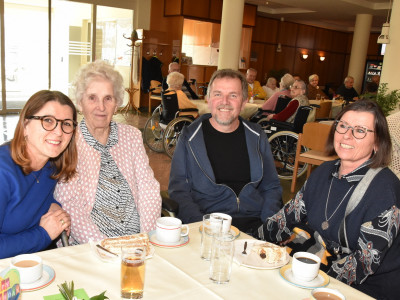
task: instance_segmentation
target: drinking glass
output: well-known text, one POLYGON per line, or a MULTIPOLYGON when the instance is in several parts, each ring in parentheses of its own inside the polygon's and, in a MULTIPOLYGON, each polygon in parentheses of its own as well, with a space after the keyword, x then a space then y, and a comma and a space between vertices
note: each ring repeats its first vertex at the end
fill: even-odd
POLYGON ((235 237, 230 233, 225 233, 221 232, 214 235, 213 238, 211 255, 210 264, 210 279, 215 283, 221 284, 228 283, 230 279, 231 273, 232 263, 234 252, 234 241, 235 237))
POLYGON ((122 246, 121 249, 121 297, 124 299, 141 299, 143 296, 144 283, 145 271, 145 259, 146 251, 144 247, 122 246))
POLYGON ((316 94, 316 100, 321 100, 321 95, 320 94, 316 94))
POLYGON ((207 214, 203 216, 202 232, 201 243, 201 258, 206 260, 210 260, 211 253, 212 239, 214 234, 221 232, 222 229, 223 219, 219 217, 217 217, 211 214, 207 214))

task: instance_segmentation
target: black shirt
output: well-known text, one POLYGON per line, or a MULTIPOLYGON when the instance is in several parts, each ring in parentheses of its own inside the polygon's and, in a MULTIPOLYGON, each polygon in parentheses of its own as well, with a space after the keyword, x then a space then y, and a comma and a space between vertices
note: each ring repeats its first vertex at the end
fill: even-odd
POLYGON ((217 130, 211 125, 209 119, 207 119, 202 122, 202 127, 207 153, 216 179, 216 183, 221 184, 225 184, 228 186, 238 195, 245 184, 249 183, 251 179, 250 174, 250 164, 243 122, 241 122, 236 130, 230 133, 224 133, 217 130))

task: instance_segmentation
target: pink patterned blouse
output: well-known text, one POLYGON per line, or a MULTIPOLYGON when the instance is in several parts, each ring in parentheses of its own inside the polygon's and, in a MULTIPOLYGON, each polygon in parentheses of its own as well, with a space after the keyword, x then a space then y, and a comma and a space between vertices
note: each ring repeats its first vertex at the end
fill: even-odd
MULTIPOLYGON (((91 218, 91 212, 93 208, 95 200, 100 168, 100 153, 86 143, 79 126, 78 127, 76 139, 77 139, 78 157, 77 176, 67 183, 59 182, 54 193, 55 199, 61 203, 63 207, 71 216, 71 231, 70 244, 76 244, 86 243, 91 239, 96 241, 106 237, 98 228, 91 218)), ((110 152, 119 169, 127 181, 131 190, 140 218, 141 232, 148 232, 155 229, 155 224, 156 220, 161 214, 161 206, 160 187, 149 164, 148 158, 145 151, 140 131, 132 126, 120 124, 118 124, 118 143, 111 148, 110 152)))

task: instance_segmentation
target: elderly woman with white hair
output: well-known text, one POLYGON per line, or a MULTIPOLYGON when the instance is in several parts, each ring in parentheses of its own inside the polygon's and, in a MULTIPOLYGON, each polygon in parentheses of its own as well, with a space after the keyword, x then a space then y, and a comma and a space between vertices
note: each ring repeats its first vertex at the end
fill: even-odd
MULTIPOLYGON (((171 72, 167 77, 166 81, 168 85, 168 89, 165 93, 166 95, 174 93, 178 94, 177 95, 179 109, 188 109, 190 108, 197 109, 196 105, 191 102, 186 95, 182 90, 182 85, 184 81, 184 75, 178 72, 171 72)), ((185 115, 192 115, 193 117, 197 117, 199 113, 193 112, 182 112, 181 111, 180 116, 185 115)))
POLYGON ((76 134, 78 154, 77 176, 68 182, 58 184, 55 191, 55 197, 71 216, 71 227, 70 244, 76 244, 87 243, 90 239, 99 240, 107 237, 127 235, 154 230, 156 219, 161 215, 161 205, 160 188, 149 163, 143 144, 141 132, 132 126, 115 123, 112 118, 123 101, 124 89, 122 76, 110 65, 102 61, 96 61, 82 67, 74 83, 76 101, 78 109, 82 112, 84 118, 80 123, 76 134))
POLYGON ((316 99, 324 97, 326 99, 328 99, 328 97, 318 85, 319 81, 319 77, 317 74, 313 74, 309 76, 309 83, 307 86, 307 95, 308 99, 316 99), (318 96, 319 94, 319 98, 318 96))
POLYGON ((282 96, 291 97, 290 94, 290 88, 293 83, 294 83, 294 79, 292 75, 288 73, 281 78, 280 85, 280 91, 279 91, 274 94, 262 105, 261 109, 274 111, 279 97, 282 96))

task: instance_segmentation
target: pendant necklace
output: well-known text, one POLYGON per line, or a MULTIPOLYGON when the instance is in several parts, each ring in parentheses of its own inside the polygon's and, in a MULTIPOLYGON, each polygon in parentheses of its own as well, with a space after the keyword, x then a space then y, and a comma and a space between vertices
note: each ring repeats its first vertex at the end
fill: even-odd
POLYGON ((322 222, 321 227, 323 230, 327 230, 329 227, 329 221, 333 216, 341 205, 342 203, 345 199, 354 186, 354 185, 350 187, 350 188, 346 193, 335 210, 334 211, 328 219, 327 214, 327 208, 329 200, 331 188, 332 187, 333 177, 332 177, 329 189, 328 194, 326 201, 325 214, 325 221, 322 222))
POLYGON ((37 185, 40 181, 39 180, 39 179, 41 175, 42 169, 39 173, 39 174, 37 177, 34 173, 34 171, 31 172, 31 173, 34 177, 36 180, 37 185))

